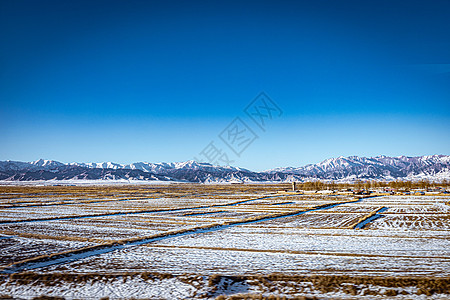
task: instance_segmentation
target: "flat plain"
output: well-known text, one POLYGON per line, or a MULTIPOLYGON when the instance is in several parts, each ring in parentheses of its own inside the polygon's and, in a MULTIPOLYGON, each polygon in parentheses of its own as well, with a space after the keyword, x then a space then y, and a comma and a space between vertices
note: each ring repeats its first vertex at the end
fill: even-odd
POLYGON ((167 184, 161 185, 67 186, 0 186, 0 296, 28 299, 45 295, 70 299, 220 299, 300 299, 304 298, 331 299, 389 298, 408 299, 448 299, 450 295, 450 196, 363 196, 314 193, 282 193, 289 185, 261 184, 212 185, 198 184, 167 184))

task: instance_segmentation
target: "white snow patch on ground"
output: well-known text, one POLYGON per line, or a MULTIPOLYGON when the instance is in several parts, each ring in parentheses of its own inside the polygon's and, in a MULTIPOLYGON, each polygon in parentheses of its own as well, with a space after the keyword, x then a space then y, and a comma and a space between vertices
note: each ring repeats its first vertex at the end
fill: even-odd
POLYGON ((83 283, 66 283, 49 286, 42 283, 24 285, 18 285, 14 282, 6 281, 0 284, 0 294, 8 295, 13 297, 29 299, 42 295, 63 297, 67 299, 99 299, 105 297, 112 299, 128 299, 132 298, 143 299, 185 299, 193 296, 196 289, 192 286, 184 283, 174 278, 161 280, 157 279, 150 281, 144 280, 138 277, 133 278, 124 278, 127 280, 98 281, 83 283))

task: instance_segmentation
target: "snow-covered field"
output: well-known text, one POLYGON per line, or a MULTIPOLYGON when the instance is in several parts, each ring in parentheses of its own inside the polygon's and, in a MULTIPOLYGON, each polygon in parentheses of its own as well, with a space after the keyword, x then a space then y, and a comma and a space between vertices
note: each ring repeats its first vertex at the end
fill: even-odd
POLYGON ((351 196, 277 194, 275 187, 271 191, 268 187, 222 186, 216 191, 213 186, 193 185, 179 186, 171 185, 155 186, 116 187, 29 187, 24 191, 3 189, 0 199, 0 264, 1 272, 0 295, 29 299, 40 295, 58 296, 67 298, 122 299, 127 298, 178 299, 214 298, 220 295, 244 294, 293 296, 314 296, 326 298, 350 298, 395 297, 401 299, 445 299, 449 297, 450 257, 450 197, 424 196, 390 196, 366 198, 359 201, 351 196), (355 229, 366 220, 362 229, 355 229))

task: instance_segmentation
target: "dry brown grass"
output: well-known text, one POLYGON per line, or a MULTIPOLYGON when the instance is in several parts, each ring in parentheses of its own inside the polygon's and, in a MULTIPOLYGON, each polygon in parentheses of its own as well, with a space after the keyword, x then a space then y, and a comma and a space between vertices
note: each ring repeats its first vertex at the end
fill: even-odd
POLYGON ((82 237, 74 236, 53 236, 41 234, 33 233, 19 233, 12 231, 8 231, 2 230, 0 233, 6 235, 13 236, 17 236, 26 238, 39 239, 45 239, 58 240, 67 241, 88 242, 99 242, 99 240, 98 239, 94 239, 82 237))
POLYGON ((63 297, 58 297, 43 295, 41 296, 40 296, 32 298, 32 300, 65 300, 65 298, 63 297))
MULTIPOLYGON (((149 244, 148 247, 157 248, 180 249, 212 250, 215 251, 233 251, 242 252, 265 253, 284 253, 289 254, 312 255, 317 255, 317 254, 330 256, 349 257, 379 258, 382 257, 395 259, 396 258, 411 258, 411 255, 397 255, 377 254, 359 253, 339 252, 325 251, 321 250, 311 251, 287 250, 273 249, 265 249, 243 248, 230 248, 218 247, 196 246, 172 245, 167 245, 149 244)), ((450 257, 444 256, 432 256, 433 260, 434 259, 450 260, 450 257)), ((419 256, 415 255, 414 258, 419 259, 429 259, 431 256, 419 256)))
MULTIPOLYGON (((251 282, 256 282, 261 285, 266 289, 279 286, 280 284, 285 285, 289 283, 311 283, 315 290, 325 293, 341 291, 355 296, 361 294, 364 288, 371 286, 375 286, 388 288, 381 296, 393 296, 398 293, 395 288, 415 287, 418 289, 417 294, 419 295, 423 294, 429 296, 436 294, 448 294, 450 290, 450 278, 396 277, 357 276, 335 275, 314 275, 310 276, 296 275, 270 274, 272 275, 238 276, 225 276, 215 275, 213 281, 210 281, 210 284, 216 284, 221 281, 221 278, 233 279, 236 278, 236 282, 240 282, 244 281, 251 282)), ((237 297, 253 297, 254 295, 237 295, 237 297)), ((226 297, 225 299, 235 299, 226 297)), ((251 298, 241 298, 244 299, 253 299, 251 298)), ((371 293, 377 293, 375 290, 371 293)))
POLYGON ((148 196, 156 193, 165 194, 169 194, 174 197, 186 195, 197 195, 206 194, 204 195, 225 194, 262 193, 274 193, 282 189, 288 188, 290 184, 253 184, 231 185, 209 185, 189 183, 176 183, 178 184, 158 185, 121 185, 99 186, 0 186, 0 198, 10 198, 32 197, 36 198, 45 197, 58 197, 67 196, 74 197, 81 196, 81 198, 129 196, 135 197, 140 196, 148 196))
MULTIPOLYGON (((418 295, 432 296, 434 294, 443 294, 448 295, 450 290, 450 277, 391 277, 369 276, 323 275, 292 275, 280 274, 258 275, 237 275, 233 276, 216 274, 208 276, 206 284, 209 288, 209 293, 204 297, 210 297, 218 292, 218 285, 225 280, 231 284, 238 283, 244 283, 249 286, 255 286, 268 291, 274 291, 281 287, 288 286, 294 288, 290 293, 295 294, 303 291, 301 287, 307 285, 314 290, 322 293, 343 292, 354 296, 361 295, 372 295, 381 297, 394 296, 399 293, 399 288, 415 287, 418 295), (375 290, 368 287, 381 287, 384 289, 375 290)), ((0 280, 20 285, 41 284, 52 286, 64 283, 81 284, 98 281, 109 282, 116 280, 126 281, 128 279, 138 276, 144 280, 151 281, 175 278, 185 283, 190 284, 196 283, 205 284, 203 280, 204 276, 197 274, 189 274, 177 275, 153 272, 134 272, 112 274, 92 273, 81 274, 65 273, 56 273, 46 274, 30 272, 8 275, 0 275, 0 280)), ((226 296, 220 296, 216 299, 282 299, 286 296, 268 296, 264 297, 260 294, 237 294, 226 296)), ((296 298, 289 295, 289 299, 302 299, 301 297, 296 298)))
POLYGON ((206 209, 210 208, 231 206, 238 205, 246 202, 250 200, 257 200, 265 197, 268 195, 262 195, 264 196, 249 199, 230 202, 225 203, 221 204, 201 205, 195 206, 185 206, 168 208, 146 209, 137 210, 124 212, 123 211, 103 213, 104 214, 92 214, 76 215, 58 216, 42 218, 34 218, 14 220, 0 220, 0 224, 13 223, 19 223, 25 221, 29 222, 36 221, 44 221, 63 220, 80 218, 89 217, 98 217, 119 215, 147 213, 154 213, 163 212, 178 211, 181 209, 206 209))
POLYGON ((286 299, 293 300, 314 300, 318 299, 316 297, 300 296, 296 296, 292 297, 291 295, 288 299, 286 296, 273 295, 265 296, 261 294, 238 294, 234 295, 226 296, 223 295, 216 297, 215 300, 288 300, 286 299))

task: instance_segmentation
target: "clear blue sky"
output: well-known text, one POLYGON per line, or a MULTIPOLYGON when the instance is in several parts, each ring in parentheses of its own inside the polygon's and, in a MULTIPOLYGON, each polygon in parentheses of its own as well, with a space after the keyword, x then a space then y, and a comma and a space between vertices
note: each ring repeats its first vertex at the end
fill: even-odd
POLYGON ((450 154, 450 1, 133 1, 44 1, 0 0, 0 159, 29 161, 43 158, 63 161, 167 162, 191 160, 212 141, 239 166, 259 170, 282 166, 298 166, 332 157, 355 155, 361 156, 450 154), (237 158, 218 136, 236 117, 240 117, 259 137, 237 158), (268 122, 265 133, 244 113, 244 109, 261 91, 265 91, 284 113, 268 122))

